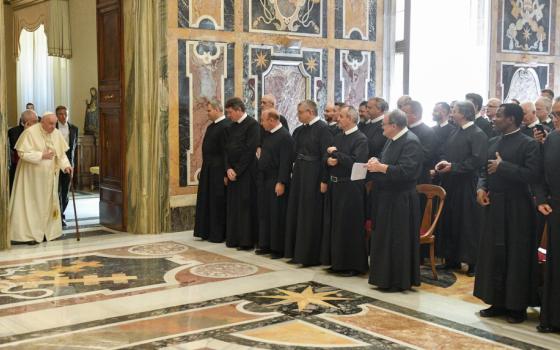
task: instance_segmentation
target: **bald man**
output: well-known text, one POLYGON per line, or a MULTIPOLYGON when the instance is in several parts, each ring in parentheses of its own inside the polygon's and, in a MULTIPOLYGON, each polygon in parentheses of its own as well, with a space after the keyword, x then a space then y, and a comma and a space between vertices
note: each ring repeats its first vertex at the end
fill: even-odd
POLYGON ((66 154, 68 147, 61 132, 56 128, 57 120, 56 113, 46 112, 43 116, 40 123, 33 125, 23 132, 15 146, 20 159, 15 175, 13 191, 9 204, 10 222, 8 234, 12 241, 23 242, 34 244, 45 240, 49 241, 58 238, 62 233, 60 205, 58 195, 59 169, 72 176, 73 170, 66 154), (29 208, 34 208, 30 212, 29 208))
POLYGON ((489 119, 492 123, 493 122, 496 116, 498 108, 499 108, 502 103, 500 99, 496 98, 491 98, 487 101, 486 110, 486 115, 489 119))
POLYGON ((553 123, 551 113, 552 104, 552 100, 547 97, 540 97, 535 101, 536 115, 537 117, 542 124, 548 127, 552 130, 555 129, 553 123))
POLYGON ((37 123, 38 119, 37 115, 35 111, 31 109, 28 109, 21 113, 20 120, 20 125, 13 127, 8 130, 8 135, 10 151, 10 168, 9 170, 10 192, 12 191, 13 183, 15 176, 17 166, 19 159, 15 146, 19 138, 24 130, 37 123))
MULTIPOLYGON (((261 115, 264 110, 271 109, 276 109, 276 106, 277 102, 275 96, 271 94, 266 94, 261 97, 261 103, 260 101, 261 111, 261 115)), ((289 126, 287 120, 283 115, 279 115, 281 125, 289 131, 289 126)), ((264 134, 266 133, 262 133, 263 129, 260 133, 264 134)))
POLYGON ((523 102, 521 105, 524 114, 522 123, 521 132, 528 136, 532 138, 536 138, 540 143, 544 142, 545 135, 549 133, 551 129, 546 126, 542 125, 536 114, 536 108, 534 103, 529 101, 530 102, 523 102))

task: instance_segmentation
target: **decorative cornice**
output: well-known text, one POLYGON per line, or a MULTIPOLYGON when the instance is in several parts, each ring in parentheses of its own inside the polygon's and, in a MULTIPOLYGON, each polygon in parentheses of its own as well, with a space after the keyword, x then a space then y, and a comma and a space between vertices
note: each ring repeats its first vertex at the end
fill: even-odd
POLYGON ((14 11, 18 10, 35 5, 45 2, 49 1, 47 0, 5 0, 3 1, 10 3, 14 11))

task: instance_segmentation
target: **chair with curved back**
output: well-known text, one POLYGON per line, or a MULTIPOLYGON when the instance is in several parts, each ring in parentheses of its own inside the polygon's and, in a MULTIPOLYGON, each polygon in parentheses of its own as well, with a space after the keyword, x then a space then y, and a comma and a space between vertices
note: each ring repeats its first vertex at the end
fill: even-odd
POLYGON ((430 246, 429 251, 431 267, 434 279, 437 280, 438 278, 435 266, 435 237, 434 232, 442 212, 445 201, 446 193, 442 187, 436 185, 426 184, 421 184, 416 186, 417 192, 425 196, 426 198, 426 205, 423 213, 420 231, 420 244, 429 244, 430 246), (437 209, 434 216, 434 202, 437 197, 437 209))

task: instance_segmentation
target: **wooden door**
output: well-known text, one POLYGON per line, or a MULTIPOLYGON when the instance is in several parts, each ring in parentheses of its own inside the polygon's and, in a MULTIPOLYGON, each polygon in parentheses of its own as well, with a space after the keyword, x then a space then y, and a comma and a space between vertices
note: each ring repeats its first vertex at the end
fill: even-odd
POLYGON ((122 0, 97 0, 97 22, 99 105, 99 149, 100 181, 100 224, 121 231, 126 231, 126 206, 125 149, 126 144, 125 121, 123 106, 124 77, 122 0))

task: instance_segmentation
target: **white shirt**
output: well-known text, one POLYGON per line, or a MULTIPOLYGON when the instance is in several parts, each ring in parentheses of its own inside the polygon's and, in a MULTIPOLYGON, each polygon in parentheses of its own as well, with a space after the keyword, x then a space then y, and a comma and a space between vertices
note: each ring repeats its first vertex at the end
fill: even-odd
POLYGON ((308 125, 312 125, 321 119, 317 116, 318 117, 313 118, 308 124, 308 125))
POLYGON ((247 117, 247 115, 245 112, 242 117, 237 121, 238 124, 242 123, 247 117))
POLYGON ((422 120, 420 120, 416 122, 408 126, 411 128, 418 126, 423 123, 422 120))
POLYGON ((270 132, 271 134, 277 131, 283 127, 281 123, 280 122, 277 126, 270 130, 270 132))
MULTIPOLYGON (((335 121, 333 122, 329 122, 328 124, 329 126, 336 125, 337 125, 337 122, 335 121)), ((312 124, 311 121, 310 124, 312 124)))
POLYGON ((213 121, 215 122, 212 123, 216 124, 220 122, 226 118, 225 115, 220 117, 213 121))
POLYGON ((371 120, 371 123, 376 123, 383 120, 384 116, 385 115, 380 115, 382 116, 376 117, 376 118, 371 120))
POLYGON ((443 127, 449 124, 447 119, 446 121, 440 124, 439 123, 439 127, 443 127))
POLYGON ((407 132, 408 132, 409 129, 406 127, 405 127, 391 139, 393 140, 391 141, 395 141, 397 140, 407 132))
POLYGON ((70 132, 69 131, 69 127, 68 123, 63 124, 59 122, 58 124, 58 128, 59 130, 62 134, 67 144, 69 144, 69 136, 70 132))
POLYGON ((547 117, 546 121, 545 119, 545 123, 549 124, 550 122, 551 124, 552 120, 550 117, 547 117))
POLYGON ((520 131, 520 128, 517 128, 517 129, 509 133, 505 134, 504 135, 504 136, 513 134, 520 131))
POLYGON ((470 121, 468 122, 461 126, 463 127, 460 127, 464 130, 473 125, 474 125, 474 122, 472 121, 470 121))
POLYGON ((528 128, 532 128, 541 123, 540 122, 537 118, 537 120, 527 126, 528 128))
POLYGON ((359 127, 355 126, 354 127, 348 130, 344 131, 345 135, 349 135, 358 130, 358 128, 359 127))

